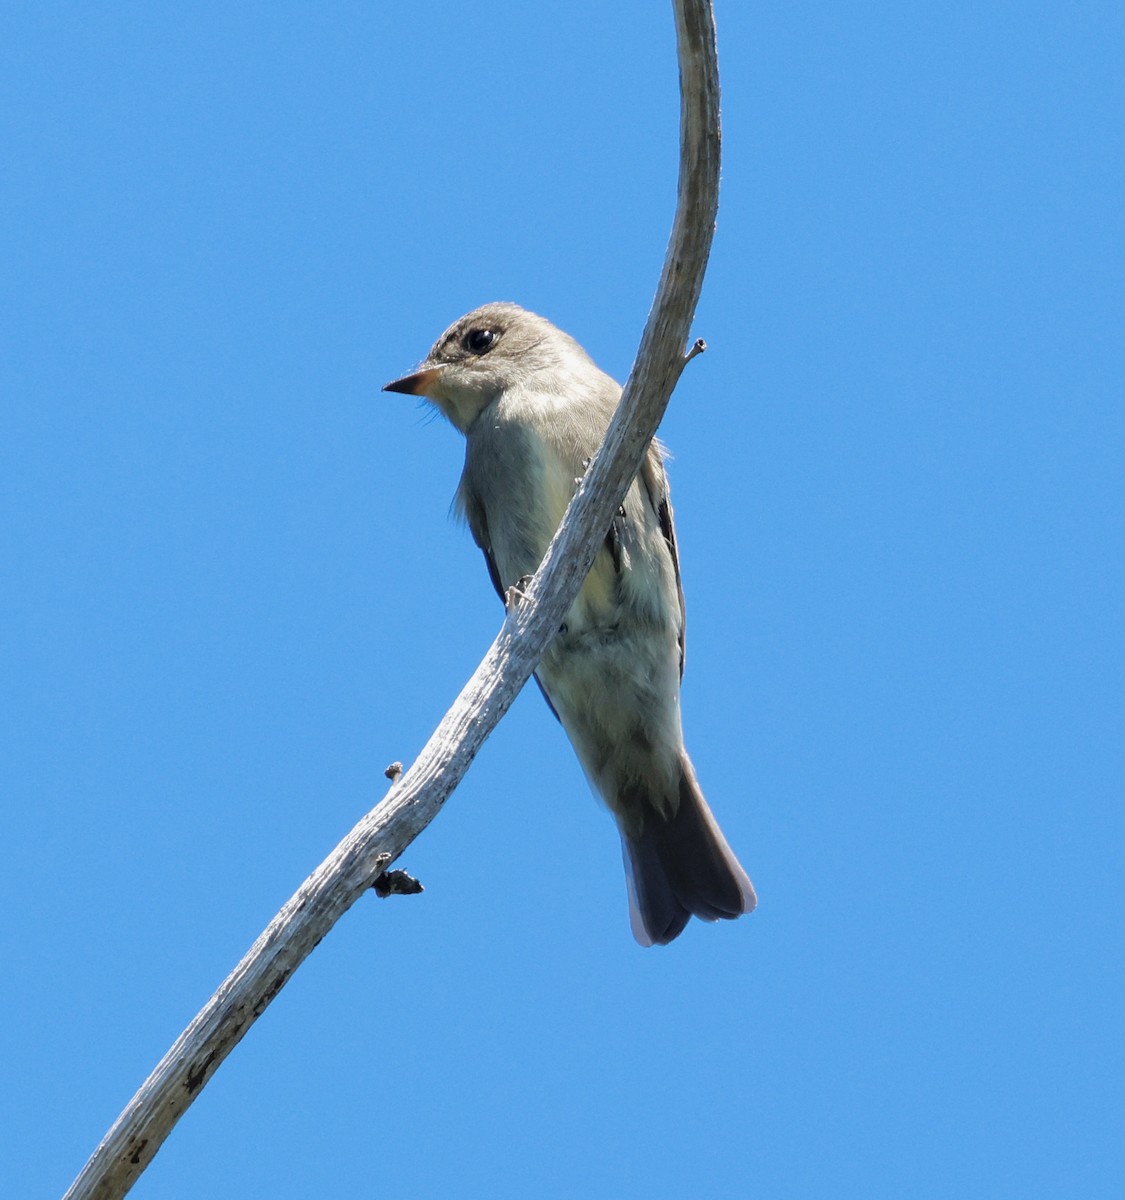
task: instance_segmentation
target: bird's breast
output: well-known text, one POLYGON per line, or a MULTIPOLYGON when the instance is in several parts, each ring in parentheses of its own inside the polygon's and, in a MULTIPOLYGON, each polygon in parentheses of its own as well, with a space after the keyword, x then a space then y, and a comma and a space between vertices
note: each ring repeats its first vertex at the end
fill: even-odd
MULTIPOLYGON (((584 423, 561 405, 548 409, 540 398, 538 406, 502 404, 475 428, 470 438, 466 461, 466 483, 484 508, 492 554, 505 587, 536 571, 601 440, 601 421, 584 423)), ((591 630, 608 631, 639 618, 643 624, 678 623, 678 603, 675 599, 674 568, 655 515, 635 482, 624 504, 625 515, 616 521, 614 551, 602 546, 565 623, 575 635, 591 630)))

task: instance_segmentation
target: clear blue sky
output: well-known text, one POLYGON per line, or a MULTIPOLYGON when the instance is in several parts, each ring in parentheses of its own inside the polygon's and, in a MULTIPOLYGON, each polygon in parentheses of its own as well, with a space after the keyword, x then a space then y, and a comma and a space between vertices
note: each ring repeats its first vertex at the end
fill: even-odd
MULTIPOLYGON (((428 887, 418 900, 362 901, 335 929, 209 1085, 133 1193, 148 1200, 334 1196, 1008 1200, 1119 1195, 1121 1106, 1120 11, 1109 4, 817 2, 782 6, 719 3, 726 155, 719 228, 696 327, 711 349, 688 369, 665 423, 689 608, 685 730, 706 793, 759 888, 760 910, 734 925, 692 927, 667 951, 641 951, 629 937, 617 839, 537 693, 522 696, 441 816, 403 861, 428 887)), ((493 637, 502 615, 470 537, 447 517, 462 452, 457 434, 381 384, 414 365, 447 322, 487 299, 521 301, 574 334, 611 374, 627 374, 656 282, 674 202, 677 106, 671 14, 663 3, 417 3, 7 4, 0 15, 0 392, 2 793, 0 1177, 10 1197, 57 1197, 152 1066, 285 899, 384 789, 383 766, 414 755, 493 637)))

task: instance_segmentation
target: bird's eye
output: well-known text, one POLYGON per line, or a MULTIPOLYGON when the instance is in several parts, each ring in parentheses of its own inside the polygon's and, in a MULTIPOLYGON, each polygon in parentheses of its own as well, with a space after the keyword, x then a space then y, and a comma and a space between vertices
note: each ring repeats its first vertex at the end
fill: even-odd
POLYGON ((484 354, 494 343, 497 336, 493 330, 485 328, 472 330, 466 335, 465 344, 468 350, 476 354, 484 354))

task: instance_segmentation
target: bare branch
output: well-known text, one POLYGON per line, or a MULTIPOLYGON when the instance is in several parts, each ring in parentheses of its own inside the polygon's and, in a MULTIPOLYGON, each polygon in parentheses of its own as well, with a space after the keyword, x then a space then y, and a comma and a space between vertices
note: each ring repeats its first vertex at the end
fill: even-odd
POLYGON ((677 210, 661 278, 630 377, 604 443, 584 477, 539 570, 508 611, 502 628, 488 653, 409 771, 400 777, 388 770, 392 789, 299 888, 164 1057, 113 1126, 66 1195, 66 1200, 113 1200, 125 1194, 213 1073, 306 957, 339 919, 435 816, 538 663, 588 573, 602 538, 639 468, 684 365, 703 347, 684 352, 703 279, 717 212, 720 146, 718 73, 711 0, 674 0, 681 85, 681 154, 677 210))

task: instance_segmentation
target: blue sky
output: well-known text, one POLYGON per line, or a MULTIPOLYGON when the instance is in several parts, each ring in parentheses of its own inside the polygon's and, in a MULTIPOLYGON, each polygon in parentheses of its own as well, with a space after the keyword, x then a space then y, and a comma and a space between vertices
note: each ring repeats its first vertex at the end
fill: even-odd
MULTIPOLYGON (((537 693, 522 695, 437 821, 403 859, 428 888, 421 898, 358 903, 220 1070, 132 1193, 147 1199, 395 1193, 416 1197, 1015 1198, 1118 1195, 1120 1187, 1121 815, 1120 15, 1115 6, 959 1, 923 8, 873 3, 718 4, 725 140, 720 225, 695 329, 711 348, 687 370, 665 422, 689 613, 684 730, 706 794, 759 889, 759 911, 722 928, 695 924, 667 951, 640 951, 629 937, 617 839, 537 693)), ((455 431, 380 385, 415 364, 447 322, 484 300, 513 299, 554 319, 620 379, 627 374, 661 266, 674 201, 677 112, 672 17, 663 4, 418 3, 7 5, 0 16, 0 297, 3 709, 0 1048, 5 1066, 0 1173, 11 1196, 59 1196, 142 1079, 285 899, 384 790, 383 766, 417 752, 496 632, 501 614, 475 547, 447 514, 462 451, 455 431)))

